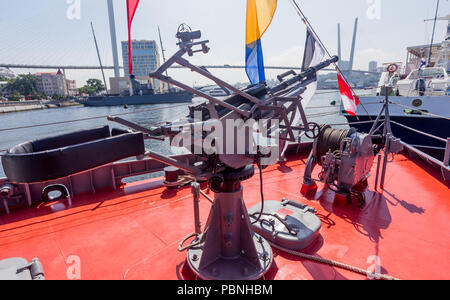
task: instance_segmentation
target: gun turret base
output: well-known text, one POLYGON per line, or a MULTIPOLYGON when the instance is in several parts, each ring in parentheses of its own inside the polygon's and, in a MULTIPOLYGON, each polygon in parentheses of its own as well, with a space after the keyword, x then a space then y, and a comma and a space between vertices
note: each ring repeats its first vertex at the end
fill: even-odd
POLYGON ((215 188, 221 190, 216 195, 214 204, 203 234, 197 237, 192 244, 187 253, 187 262, 192 271, 200 278, 206 280, 256 280, 262 278, 273 264, 273 252, 268 242, 259 235, 254 232, 251 223, 243 198, 243 189, 240 182, 249 178, 253 175, 253 164, 241 170, 228 170, 223 176, 224 180, 223 185, 216 184, 215 188))

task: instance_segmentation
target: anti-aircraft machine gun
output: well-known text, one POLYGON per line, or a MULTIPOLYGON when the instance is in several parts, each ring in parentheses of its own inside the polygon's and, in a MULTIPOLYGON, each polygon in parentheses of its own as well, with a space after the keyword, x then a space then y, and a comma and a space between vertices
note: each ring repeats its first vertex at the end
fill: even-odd
MULTIPOLYGON (((308 122, 302 103, 302 95, 310 83, 316 80, 316 73, 339 60, 336 56, 299 74, 292 71, 277 76, 281 83, 271 89, 263 83, 252 85, 244 89, 238 89, 211 74, 206 68, 193 65, 182 56, 192 56, 200 52, 209 53, 208 40, 201 40, 201 31, 192 31, 190 27, 182 24, 177 33, 179 50, 157 70, 149 76, 180 88, 206 99, 206 103, 190 107, 189 115, 184 119, 149 130, 117 117, 110 117, 109 119, 145 133, 147 137, 157 139, 170 138, 173 145, 185 148, 198 157, 199 162, 192 165, 149 151, 145 153, 150 157, 188 173, 200 181, 208 181, 209 187, 215 194, 215 199, 205 230, 201 232, 198 215, 198 206, 194 207, 196 214, 196 233, 190 237, 196 237, 188 247, 187 262, 190 268, 200 279, 214 279, 252 280, 262 278, 272 264, 273 254, 268 240, 289 248, 297 250, 305 248, 318 236, 321 225, 313 210, 305 205, 286 200, 281 203, 264 202, 248 211, 244 204, 242 182, 254 176, 255 164, 261 169, 265 166, 277 163, 288 142, 296 142, 303 135, 316 140, 313 156, 316 160, 310 162, 306 176, 310 180, 312 169, 316 163, 338 165, 327 153, 339 150, 344 159, 343 139, 337 138, 331 142, 333 149, 328 149, 328 142, 323 142, 324 136, 337 135, 334 131, 330 133, 328 128, 321 128, 318 124, 308 122), (178 64, 211 80, 221 87, 230 90, 233 94, 224 100, 218 99, 163 74, 174 64, 178 64), (299 211, 290 216, 282 218, 276 211, 288 206, 299 211), (278 229, 280 224, 284 229, 278 229)), ((353 152, 362 153, 364 165, 362 172, 364 177, 373 162, 374 154, 373 139, 367 139, 352 130, 341 135, 346 137, 345 141, 353 152)), ((333 179, 335 168, 330 168, 323 175, 333 179)), ((194 196, 199 192, 193 184, 194 196)))

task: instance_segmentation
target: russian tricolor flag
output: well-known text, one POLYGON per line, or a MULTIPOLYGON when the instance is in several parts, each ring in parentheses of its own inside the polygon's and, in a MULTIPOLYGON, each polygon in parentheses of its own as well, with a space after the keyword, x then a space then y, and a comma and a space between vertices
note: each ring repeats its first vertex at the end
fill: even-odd
POLYGON ((277 0, 247 0, 247 10, 246 33, 246 72, 251 83, 256 84, 265 81, 265 76, 263 55, 261 42, 261 38, 271 23, 277 7, 277 0))

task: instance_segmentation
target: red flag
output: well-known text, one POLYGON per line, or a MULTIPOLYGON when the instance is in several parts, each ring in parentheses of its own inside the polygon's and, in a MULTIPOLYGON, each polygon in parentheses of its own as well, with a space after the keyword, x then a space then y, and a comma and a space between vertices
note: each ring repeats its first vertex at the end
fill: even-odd
POLYGON ((337 74, 338 79, 339 87, 342 100, 345 110, 348 114, 355 116, 356 115, 357 107, 359 104, 359 98, 353 94, 351 89, 347 83, 343 78, 341 74, 337 74))
POLYGON ((129 74, 131 75, 133 70, 132 61, 131 37, 131 27, 134 16, 139 3, 139 0, 127 0, 127 6, 128 26, 128 56, 129 70, 129 74))

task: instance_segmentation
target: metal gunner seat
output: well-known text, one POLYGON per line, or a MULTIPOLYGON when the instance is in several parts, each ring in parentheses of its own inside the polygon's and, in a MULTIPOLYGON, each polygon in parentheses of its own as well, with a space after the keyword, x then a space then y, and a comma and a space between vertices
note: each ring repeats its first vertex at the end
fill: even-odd
POLYGON ((27 142, 14 147, 7 152, 2 158, 2 162, 5 173, 9 181, 19 183, 35 183, 58 179, 93 169, 98 167, 130 157, 142 155, 145 153, 144 137, 143 133, 124 133, 119 130, 113 130, 112 135, 108 126, 71 133, 39 140, 27 142))

